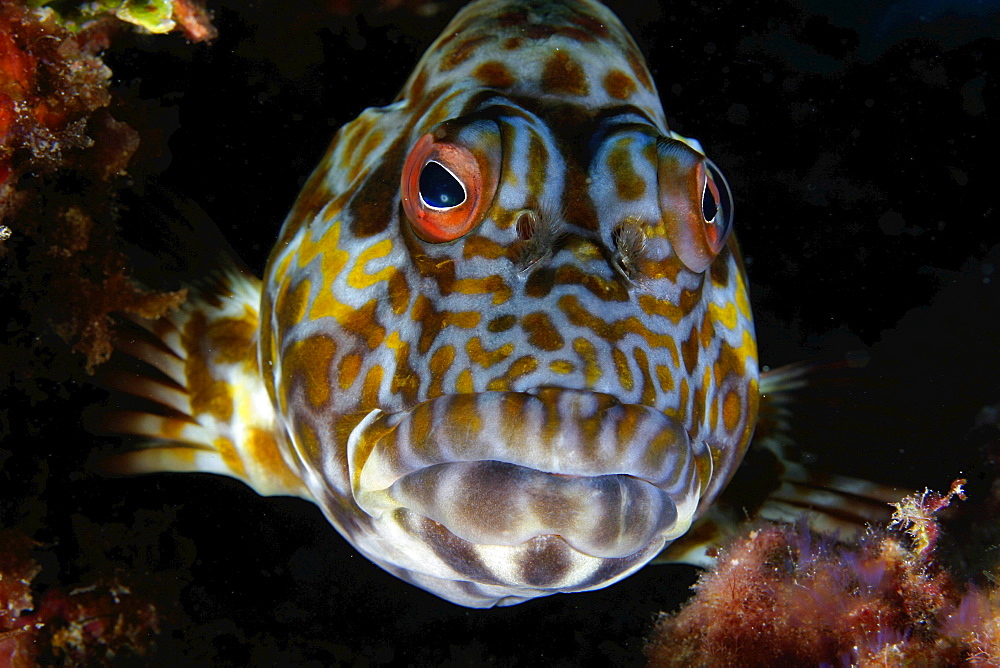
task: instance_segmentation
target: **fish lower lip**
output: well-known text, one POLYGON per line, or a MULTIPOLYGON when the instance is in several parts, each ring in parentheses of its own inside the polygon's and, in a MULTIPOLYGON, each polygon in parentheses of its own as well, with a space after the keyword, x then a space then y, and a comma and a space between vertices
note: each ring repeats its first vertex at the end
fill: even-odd
POLYGON ((658 410, 645 406, 622 403, 608 394, 558 388, 540 388, 534 391, 447 395, 428 400, 407 411, 393 414, 373 411, 350 436, 347 453, 355 502, 372 516, 403 507, 441 523, 459 537, 477 544, 517 545, 540 535, 559 535, 577 550, 601 558, 633 555, 657 538, 673 539, 687 530, 711 472, 711 456, 704 444, 692 444, 683 428, 658 410))
POLYGON ((496 461, 480 461, 433 465, 404 476, 388 489, 381 492, 381 502, 408 509, 438 522, 460 538, 476 544, 518 545, 541 535, 558 535, 577 551, 597 557, 616 558, 629 556, 644 548, 665 531, 677 524, 678 508, 667 494, 652 484, 627 475, 581 476, 563 476, 496 461))

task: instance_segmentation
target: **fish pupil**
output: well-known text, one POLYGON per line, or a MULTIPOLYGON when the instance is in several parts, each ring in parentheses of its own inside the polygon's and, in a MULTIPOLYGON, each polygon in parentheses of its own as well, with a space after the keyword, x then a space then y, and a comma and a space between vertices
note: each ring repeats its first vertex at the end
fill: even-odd
POLYGON ((419 180, 420 196, 429 207, 440 209, 447 209, 456 207, 463 203, 466 197, 465 189, 455 176, 440 164, 434 161, 429 161, 422 169, 419 180))
POLYGON ((711 188, 706 184, 703 193, 702 207, 704 220, 711 222, 714 220, 718 212, 718 204, 713 193, 711 188))

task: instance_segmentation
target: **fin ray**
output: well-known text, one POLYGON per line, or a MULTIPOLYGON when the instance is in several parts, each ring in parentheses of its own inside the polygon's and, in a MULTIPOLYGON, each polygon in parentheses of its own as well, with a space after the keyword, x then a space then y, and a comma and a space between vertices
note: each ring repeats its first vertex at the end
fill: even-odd
POLYGON ((179 309, 155 321, 131 316, 119 344, 119 368, 104 371, 101 382, 122 395, 138 398, 142 402, 137 410, 131 408, 135 401, 102 412, 97 422, 97 430, 139 438, 139 448, 116 454, 99 463, 100 468, 119 474, 165 471, 203 471, 239 478, 262 495, 294 495, 312 499, 298 472, 297 463, 278 420, 258 368, 256 344, 260 281, 230 262, 207 277, 189 284, 189 299, 179 309))
POLYGON ((652 563, 687 563, 708 568, 714 564, 714 547, 725 543, 744 521, 762 520, 789 523, 805 520, 812 529, 847 540, 868 526, 888 523, 892 514, 892 505, 904 497, 907 492, 897 487, 863 479, 814 469, 798 461, 792 454, 796 445, 792 432, 793 412, 791 407, 797 400, 796 392, 814 384, 817 372, 840 371, 853 365, 849 360, 827 364, 797 363, 767 371, 761 375, 761 420, 743 465, 737 471, 729 486, 686 535, 667 547, 652 563))

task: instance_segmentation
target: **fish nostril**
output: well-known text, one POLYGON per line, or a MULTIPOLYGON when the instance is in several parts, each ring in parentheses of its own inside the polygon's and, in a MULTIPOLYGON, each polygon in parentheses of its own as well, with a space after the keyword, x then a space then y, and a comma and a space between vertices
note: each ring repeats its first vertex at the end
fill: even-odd
POLYGON ((518 235, 521 240, 517 262, 520 271, 525 271, 537 263, 551 257, 562 236, 562 222, 560 218, 544 210, 524 209, 516 214, 515 227, 518 235))
POLYGON ((637 283, 641 273, 641 264, 646 250, 647 238, 645 233, 637 222, 631 220, 627 220, 613 230, 613 241, 615 249, 615 262, 617 270, 632 283, 637 283))
POLYGON ((527 210, 523 210, 517 215, 516 224, 515 224, 518 235, 521 240, 527 241, 534 237, 537 227, 537 218, 533 211, 527 210))

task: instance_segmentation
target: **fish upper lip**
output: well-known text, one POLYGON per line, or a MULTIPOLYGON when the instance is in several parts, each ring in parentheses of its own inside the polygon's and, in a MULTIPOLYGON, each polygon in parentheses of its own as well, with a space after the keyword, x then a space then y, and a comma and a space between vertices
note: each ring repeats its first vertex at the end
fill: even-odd
POLYGON ((386 488, 403 476, 428 466, 463 461, 499 461, 553 474, 584 476, 623 474, 643 480, 669 492, 679 470, 688 465, 692 457, 711 461, 704 444, 692 443, 685 429, 666 414, 647 405, 624 403, 609 393, 545 386, 522 392, 508 391, 440 395, 393 414, 374 409, 352 432, 347 446, 352 478, 369 488, 386 488))
MULTIPOLYGON (((596 509, 588 497, 611 497, 662 509, 661 518, 636 531, 647 539, 655 533, 670 539, 686 532, 711 473, 712 459, 706 444, 692 441, 683 427, 660 411, 644 405, 623 403, 611 395, 591 391, 541 386, 525 392, 505 391, 442 395, 393 414, 374 410, 353 431, 346 446, 351 484, 357 505, 373 516, 404 506, 435 519, 425 508, 436 508, 438 502, 428 496, 449 475, 476 475, 488 481, 504 472, 524 496, 536 488, 564 497, 592 514, 604 516, 615 511, 604 507, 596 509), (543 485, 537 476, 557 474, 543 485)), ((642 549, 637 539, 621 540, 603 556, 624 556, 621 551, 642 549)), ((502 498, 502 493, 486 482, 483 495, 502 498)), ((505 544, 514 544, 524 538, 523 531, 513 533, 505 544)))

